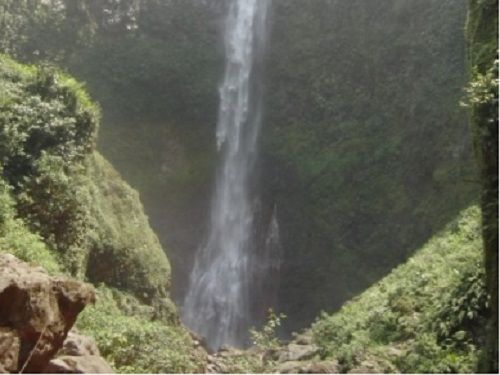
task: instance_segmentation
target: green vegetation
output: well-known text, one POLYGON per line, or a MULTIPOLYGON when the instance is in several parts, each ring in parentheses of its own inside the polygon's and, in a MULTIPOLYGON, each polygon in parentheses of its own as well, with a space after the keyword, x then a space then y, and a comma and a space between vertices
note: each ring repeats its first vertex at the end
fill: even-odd
POLYGON ((283 314, 276 314, 271 308, 268 313, 267 321, 260 330, 254 329, 256 328, 250 330, 250 334, 252 341, 253 345, 262 350, 271 350, 276 349, 280 346, 280 341, 277 335, 277 331, 281 325, 282 321, 287 317, 283 314))
POLYGON ((191 233, 203 224, 203 216, 200 212, 205 206, 215 162, 214 146, 212 139, 217 113, 217 86, 223 66, 219 22, 224 13, 224 2, 204 2, 196 0, 143 1, 129 0, 108 1, 82 0, 76 3, 72 0, 27 1, 23 0, 0 0, 0 28, 5 31, 0 37, 0 51, 6 52, 25 62, 51 61, 69 70, 71 74, 85 81, 92 95, 103 107, 103 125, 100 130, 99 149, 127 181, 139 191, 153 225, 168 253, 178 285, 185 285, 193 250, 198 245, 196 237, 191 233))
POLYGON ((55 274, 60 272, 61 268, 57 260, 56 254, 48 248, 40 236, 30 232, 23 220, 15 217, 15 213, 14 202, 10 194, 8 186, 0 178, 0 252, 8 252, 25 261, 40 265, 50 273, 55 274))
POLYGON ((49 247, 57 251, 65 268, 75 275, 129 290, 150 303, 157 297, 166 297, 169 286, 170 267, 157 238, 150 228, 137 193, 125 184, 118 174, 104 159, 94 152, 99 116, 99 110, 79 83, 51 67, 26 68, 3 56, 0 61, 0 77, 3 87, 1 104, 0 127, 1 148, 0 154, 5 182, 11 187, 17 213, 28 225, 32 231, 40 235, 49 247))
POLYGON ((89 335, 95 339, 102 354, 119 373, 184 373, 203 372, 206 354, 201 350, 187 349, 192 347, 192 339, 184 329, 177 325, 167 325, 159 321, 151 320, 154 316, 153 308, 142 305, 133 297, 118 291, 101 286, 98 290, 98 297, 96 305, 85 309, 78 319, 77 326, 82 332, 89 335))
POLYGON ((168 297, 170 266, 157 238, 150 227, 137 193, 125 183, 109 163, 94 150, 100 112, 80 83, 50 66, 23 66, 4 56, 0 56, 0 163, 2 174, 0 178, 0 251, 12 253, 22 259, 45 268, 51 273, 66 274, 96 283, 104 283, 99 290, 99 299, 96 305, 87 309, 78 325, 82 330, 94 336, 103 354, 117 370, 125 372, 183 372, 202 371, 203 355, 195 351, 191 338, 180 325, 176 308, 168 297))
MULTIPOLYGON (((264 207, 277 207, 283 244, 287 250, 283 270, 280 297, 287 319, 284 326, 290 331, 310 323, 321 309, 334 309, 389 272, 477 197, 478 189, 464 110, 458 106, 466 80, 464 29, 466 2, 453 0, 389 1, 382 9, 376 2, 332 0, 272 0, 272 26, 269 52, 266 57, 266 116, 262 139, 264 207), (305 300, 296 303, 295 293, 303 294, 305 300)), ((173 0, 169 1, 83 1, 75 8, 72 1, 64 0, 65 7, 42 8, 25 1, 0 0, 9 16, 5 21, 14 32, 4 34, 4 48, 25 61, 54 60, 87 83, 89 90, 104 108, 98 149, 133 187, 139 190, 152 223, 172 263, 175 296, 180 298, 199 239, 192 233, 203 227, 216 157, 213 137, 217 111, 217 85, 223 69, 220 24, 226 1, 173 0), (71 27, 80 30, 57 35, 71 27)))
POLYGON ((498 82, 498 0, 470 0, 467 26, 468 60, 471 79, 467 89, 468 97, 468 105, 470 109, 470 120, 481 183, 481 204, 483 223, 483 237, 484 243, 487 284, 492 303, 491 303, 489 328, 490 334, 488 338, 487 349, 479 370, 485 372, 498 372, 498 220, 498 82))
MULTIPOLYGON (((285 256, 281 269, 279 305, 289 318, 272 315, 267 325, 251 332, 257 349, 224 358, 225 372, 271 372, 270 363, 264 364, 261 353, 279 348, 276 330, 282 324, 287 332, 307 326, 322 309, 326 311, 311 328, 323 359, 338 359, 343 371, 374 369, 381 372, 461 372, 498 371, 498 20, 498 0, 470 0, 465 42, 463 32, 467 9, 466 0, 386 0, 384 6, 364 0, 272 0, 273 19, 269 53, 266 57, 266 115, 261 144, 263 211, 276 207, 285 256), (457 220, 445 227, 460 211, 476 202, 481 190, 482 238, 477 207, 465 209, 457 220), (461 98, 469 108, 472 133, 468 128, 461 98), (468 61, 471 82, 466 83, 468 61), (472 142, 478 163, 474 165, 472 142)), ((0 51, 32 65, 22 65, 0 54, 0 250, 44 267, 50 272, 67 274, 100 285, 98 305, 85 310, 77 327, 95 337, 104 356, 120 372, 203 372, 206 359, 179 324, 178 314, 170 296, 171 261, 179 297, 186 282, 194 250, 199 245, 216 157, 213 136, 217 113, 217 86, 223 65, 219 23, 227 1, 171 0, 0 0, 0 51), (120 175, 138 189, 169 259, 152 231, 137 192, 124 182, 120 175), (85 86, 51 64, 55 63, 87 82, 85 86), (103 119, 97 140, 101 111, 86 91, 103 106, 103 119)))
POLYGON ((337 358, 344 371, 371 365, 379 372, 419 372, 424 373, 475 372, 486 332, 485 323, 488 299, 484 283, 484 270, 482 266, 482 248, 480 214, 479 209, 475 206, 466 210, 440 233, 435 236, 404 264, 395 269, 392 273, 343 306, 339 312, 330 316, 325 314, 314 323, 312 329, 316 343, 320 346, 323 358, 337 358))
POLYGON ((161 297, 166 297, 170 284, 169 278, 170 272, 170 266, 156 236, 149 226, 137 193, 124 182, 110 164, 96 152, 87 160, 88 182, 86 186, 90 211, 90 224, 91 230, 88 235, 89 250, 88 263, 86 274, 92 282, 104 282, 112 286, 131 291, 141 299, 151 303, 161 297))
POLYGON ((311 322, 321 309, 332 311, 380 279, 405 260, 428 239, 461 211, 477 200, 478 188, 465 110, 459 105, 466 79, 463 27, 466 17, 466 4, 462 1, 411 1, 389 0, 382 7, 378 1, 314 0, 275 0, 267 76, 267 120, 263 129, 264 179, 269 200, 276 204, 286 257, 281 278, 281 307, 289 319, 284 324, 294 331, 311 322), (298 292, 304 297, 298 301, 295 297, 298 292))

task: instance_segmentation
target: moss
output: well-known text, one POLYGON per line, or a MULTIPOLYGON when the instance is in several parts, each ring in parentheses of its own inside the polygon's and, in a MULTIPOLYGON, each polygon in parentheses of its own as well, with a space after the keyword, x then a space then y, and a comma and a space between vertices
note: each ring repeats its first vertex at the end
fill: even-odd
POLYGON ((312 329, 315 341, 320 347, 324 358, 338 358, 345 372, 376 358, 378 371, 403 372, 474 372, 482 349, 482 341, 486 333, 484 326, 487 302, 484 280, 484 273, 481 263, 482 247, 479 208, 474 206, 462 212, 459 217, 431 239, 404 264, 393 270, 389 275, 343 306, 337 314, 324 315, 315 322, 312 329))
POLYGON ((156 236, 150 227, 137 192, 128 186, 110 164, 98 153, 94 153, 87 161, 88 181, 87 187, 89 196, 90 209, 89 254, 86 276, 93 282, 104 282, 112 286, 131 291, 141 298, 150 302, 159 297, 166 297, 170 286, 170 267, 167 259, 156 236))

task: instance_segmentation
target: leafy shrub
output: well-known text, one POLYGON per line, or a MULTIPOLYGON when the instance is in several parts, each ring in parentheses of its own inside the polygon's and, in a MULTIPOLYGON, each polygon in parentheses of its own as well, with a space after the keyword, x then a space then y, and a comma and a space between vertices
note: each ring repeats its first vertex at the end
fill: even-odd
POLYGON ((50 273, 55 274, 61 273, 62 269, 57 260, 56 254, 48 248, 41 237, 29 231, 25 224, 21 219, 15 218, 15 213, 14 202, 10 194, 9 188, 0 177, 0 252, 10 253, 23 260, 42 267, 50 273))
POLYGON ((61 157, 48 154, 43 150, 40 157, 34 164, 37 174, 25 178, 22 183, 20 191, 17 195, 17 211, 30 225, 35 232, 41 234, 47 244, 58 251, 61 255, 60 260, 73 275, 83 276, 87 254, 86 245, 86 236, 88 228, 88 207, 89 201, 82 187, 83 179, 83 168, 77 164, 68 166, 66 161, 61 157))
POLYGON ((85 333, 94 337, 102 354, 117 371, 125 373, 181 373, 202 372, 205 360, 202 353, 194 351, 192 341, 186 331, 179 326, 173 326, 157 321, 151 320, 151 310, 146 306, 142 305, 134 298, 121 292, 101 286, 98 290, 98 298, 95 306, 86 308, 77 321, 77 327, 85 333), (129 315, 123 312, 128 311, 129 315))
POLYGON ((28 68, 16 63, 4 56, 0 56, 0 79, 6 89, 0 102, 0 161, 3 166, 3 175, 7 183, 12 186, 18 215, 27 223, 32 231, 40 235, 48 245, 62 254, 62 263, 75 275, 82 271, 85 255, 86 207, 81 188, 82 162, 94 148, 99 112, 86 93, 76 81, 51 67, 28 68))
POLYGON ((484 315, 487 304, 482 267, 482 247, 479 209, 472 207, 463 212, 439 234, 434 237, 406 263, 398 267, 388 276, 345 305, 338 313, 331 315, 323 314, 313 325, 312 329, 315 341, 319 346, 324 358, 337 358, 344 371, 349 371, 369 358, 377 358, 383 363, 402 372, 474 372, 481 352, 481 339, 484 335, 484 315))
POLYGON ((483 319, 486 319, 489 302, 489 297, 486 291, 484 268, 479 263, 476 269, 469 270, 462 275, 459 285, 455 289, 451 290, 449 296, 439 308, 436 321, 433 324, 433 328, 438 334, 440 341, 461 341, 466 342, 474 338, 470 335, 475 333, 473 330, 475 325, 483 319))
POLYGON ((95 282, 105 282, 113 286, 131 290, 145 301, 156 305, 158 314, 173 323, 177 318, 177 313, 168 298, 170 267, 159 241, 149 226, 137 193, 127 185, 109 163, 93 152, 99 119, 99 109, 91 100, 81 84, 51 66, 29 67, 18 64, 4 56, 0 56, 0 84, 5 87, 0 100, 0 162, 3 166, 3 175, 7 184, 11 186, 17 215, 23 219, 32 232, 39 234, 50 248, 59 251, 60 263, 72 274, 79 277, 86 277, 95 282))
POLYGON ((282 320, 286 318, 286 315, 282 314, 277 314, 271 309, 269 309, 267 321, 264 325, 260 330, 253 328, 250 331, 250 335, 253 345, 257 346, 259 349, 268 350, 277 349, 280 345, 280 341, 277 335, 277 329, 281 326, 282 320))

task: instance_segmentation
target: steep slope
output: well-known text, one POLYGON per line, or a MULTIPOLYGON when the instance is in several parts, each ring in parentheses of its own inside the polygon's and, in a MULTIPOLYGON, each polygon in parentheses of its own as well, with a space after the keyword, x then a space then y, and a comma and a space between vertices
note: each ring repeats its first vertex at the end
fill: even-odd
POLYGON ((332 314, 322 313, 310 328, 300 333, 289 343, 279 344, 274 335, 281 320, 272 317, 265 329, 254 335, 258 347, 246 352, 222 353, 214 359, 217 372, 269 372, 300 373, 304 372, 401 373, 474 373, 484 350, 488 329, 486 324, 489 300, 485 286, 485 278, 482 257, 481 221, 479 207, 473 206, 462 212, 439 233, 434 236, 410 257, 407 262, 397 267, 387 276, 348 302, 337 312, 332 314))
POLYGON ((330 316, 325 314, 314 323, 312 330, 314 341, 319 347, 323 358, 336 358, 342 366, 342 371, 369 369, 371 364, 377 372, 476 372, 479 355, 484 348, 485 324, 488 299, 485 287, 482 253, 480 210, 474 206, 462 212, 459 217, 417 251, 415 255, 385 278, 342 307, 338 313, 330 316))
POLYGON ((203 366, 203 352, 196 351, 193 341, 179 323, 176 308, 169 298, 170 268, 166 256, 148 222, 137 193, 125 183, 111 165, 94 150, 100 112, 78 82, 53 68, 20 65, 7 57, 0 55, 0 159, 2 174, 0 178, 0 251, 13 253, 21 259, 41 265, 51 272, 69 274, 101 285, 96 306, 87 310, 78 325, 84 331, 96 336, 97 342, 106 358, 120 371, 145 372, 176 372, 201 370, 203 366), (148 347, 139 343, 146 337, 150 342, 148 347), (167 349, 164 340, 170 341, 167 349))

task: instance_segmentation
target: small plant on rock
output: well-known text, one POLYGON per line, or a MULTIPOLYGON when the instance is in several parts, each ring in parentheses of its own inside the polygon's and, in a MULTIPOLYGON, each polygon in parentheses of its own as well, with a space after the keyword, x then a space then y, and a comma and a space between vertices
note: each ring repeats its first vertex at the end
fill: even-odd
POLYGON ((260 349, 267 350, 271 350, 276 349, 281 345, 280 339, 276 336, 277 330, 281 325, 282 320, 286 318, 286 315, 281 313, 277 314, 270 308, 268 311, 268 316, 266 324, 262 327, 261 331, 254 328, 250 329, 250 334, 253 345, 254 345, 260 349))

